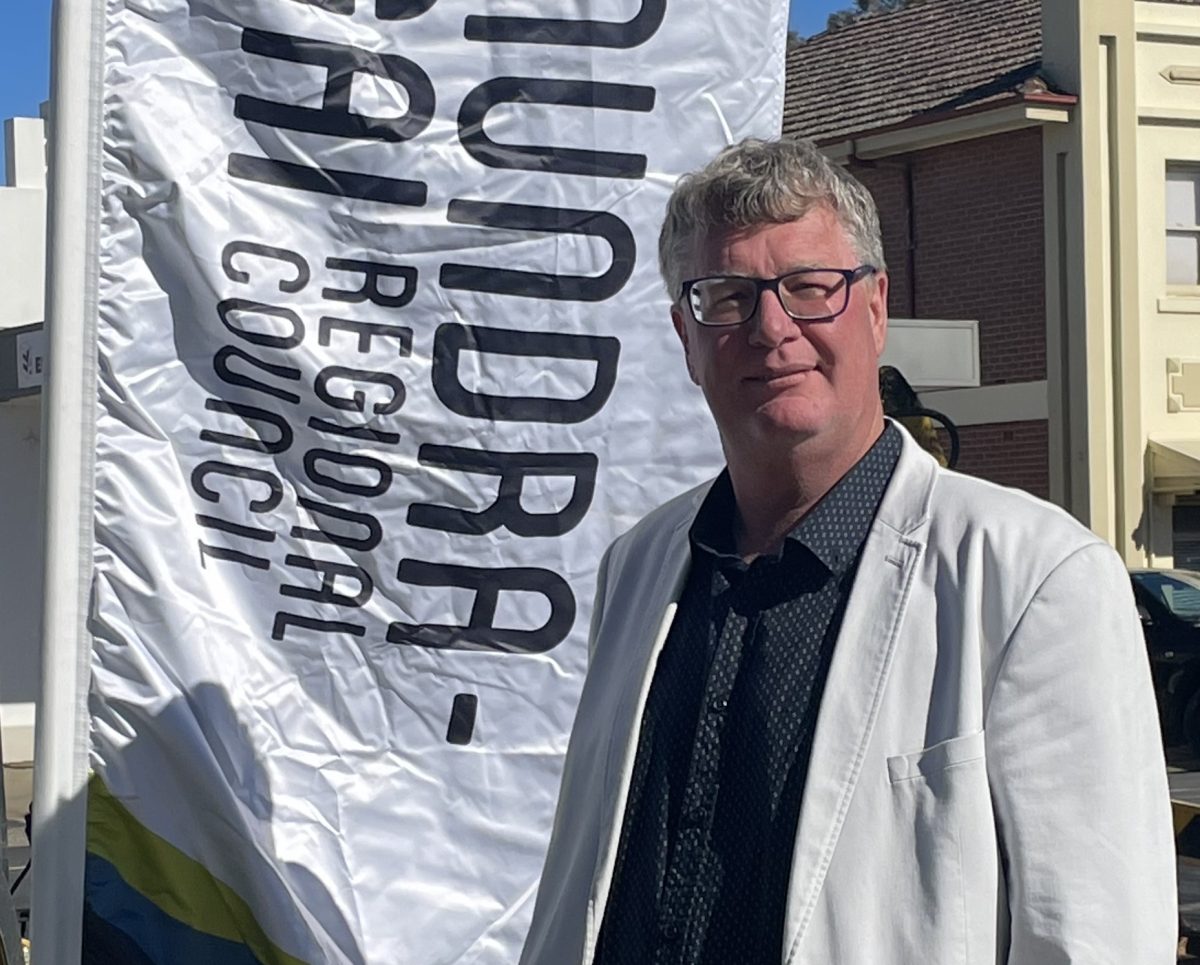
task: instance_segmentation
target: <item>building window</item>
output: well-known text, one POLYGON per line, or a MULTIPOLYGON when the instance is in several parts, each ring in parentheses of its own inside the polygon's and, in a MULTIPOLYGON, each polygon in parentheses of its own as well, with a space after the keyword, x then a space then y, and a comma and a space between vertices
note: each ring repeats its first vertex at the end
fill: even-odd
POLYGON ((1166 180, 1166 246, 1167 280, 1169 285, 1200 286, 1200 165, 1168 164, 1166 180))

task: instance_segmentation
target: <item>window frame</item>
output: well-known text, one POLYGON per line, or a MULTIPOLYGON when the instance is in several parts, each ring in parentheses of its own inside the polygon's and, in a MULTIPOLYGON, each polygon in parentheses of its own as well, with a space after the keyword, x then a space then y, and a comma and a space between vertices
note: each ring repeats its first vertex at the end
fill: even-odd
POLYGON ((1167 160, 1165 164, 1163 206, 1163 279, 1168 293, 1193 295, 1200 291, 1200 161, 1180 160, 1167 160), (1196 252, 1193 281, 1171 281, 1170 257, 1168 253, 1168 240, 1172 237, 1189 237, 1195 240, 1196 252), (1170 216, 1168 184, 1176 177, 1181 177, 1190 181, 1194 189, 1193 224, 1173 224, 1170 216))

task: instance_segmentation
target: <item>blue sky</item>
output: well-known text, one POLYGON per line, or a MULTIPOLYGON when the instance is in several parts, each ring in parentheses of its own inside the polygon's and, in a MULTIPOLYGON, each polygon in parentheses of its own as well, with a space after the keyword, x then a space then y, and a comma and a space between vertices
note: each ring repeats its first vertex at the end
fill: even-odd
POLYGON ((16 0, 6 5, 0 37, 0 119, 15 116, 36 116, 39 104, 47 98, 48 88, 50 37, 50 0, 16 0))
POLYGON ((806 37, 824 30, 828 16, 833 11, 855 6, 852 0, 790 0, 789 27, 800 35, 806 37))
MULTIPOLYGON (((37 116, 39 104, 48 97, 49 83, 50 18, 51 0, 11 0, 5 13, 0 31, 0 119, 16 116, 37 116)), ((804 36, 821 31, 830 11, 851 5, 850 0, 790 0, 789 26, 804 36)), ((0 138, 0 166, 3 158, 3 146, 0 138)))

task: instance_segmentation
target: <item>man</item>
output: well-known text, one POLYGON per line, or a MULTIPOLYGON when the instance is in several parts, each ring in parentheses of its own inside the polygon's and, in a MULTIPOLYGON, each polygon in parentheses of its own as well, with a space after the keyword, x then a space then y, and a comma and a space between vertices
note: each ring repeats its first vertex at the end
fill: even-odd
POLYGON ((664 504, 611 546, 600 568, 588 675, 569 749, 554 832, 522 961, 528 965, 752 965, 1164 963, 1174 961, 1174 861, 1165 775, 1145 652, 1124 566, 1108 546, 1059 510, 1025 494, 947 472, 882 414, 876 372, 886 333, 887 280, 874 204, 864 188, 805 143, 746 141, 678 183, 661 232, 660 261, 689 373, 704 393, 721 435, 728 468, 716 481, 664 504))

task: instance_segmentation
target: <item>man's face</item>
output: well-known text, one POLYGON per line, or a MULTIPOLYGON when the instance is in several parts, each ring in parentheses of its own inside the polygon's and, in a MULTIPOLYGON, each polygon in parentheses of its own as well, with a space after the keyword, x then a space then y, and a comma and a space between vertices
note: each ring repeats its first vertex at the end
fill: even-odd
MULTIPOLYGON (((791 445, 816 437, 848 445, 873 442, 872 429, 881 420, 877 370, 886 335, 887 277, 881 274, 854 283, 845 313, 828 322, 796 321, 786 314, 773 292, 763 291, 756 314, 740 326, 716 328, 697 325, 686 306, 672 305, 672 320, 684 347, 689 374, 704 393, 726 446, 752 444, 791 445)), ((734 274, 769 279, 799 268, 857 268, 860 262, 833 210, 821 205, 794 222, 718 232, 699 244, 689 277, 734 274)))

